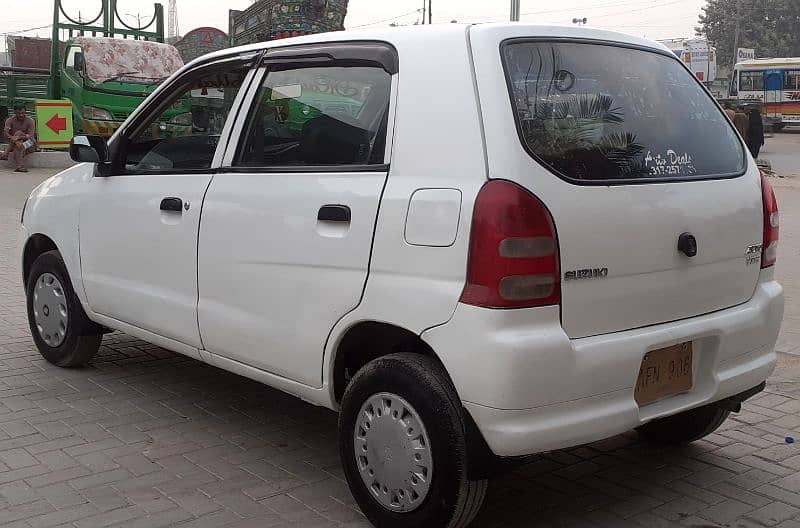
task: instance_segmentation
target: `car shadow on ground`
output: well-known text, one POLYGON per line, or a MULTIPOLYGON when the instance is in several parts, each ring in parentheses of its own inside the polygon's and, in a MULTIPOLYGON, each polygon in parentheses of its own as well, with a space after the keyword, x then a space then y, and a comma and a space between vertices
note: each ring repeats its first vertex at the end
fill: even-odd
MULTIPOLYGON (((364 522, 343 480, 336 444, 337 415, 259 383, 116 332, 105 337, 101 351, 88 368, 62 371, 37 359, 36 363, 45 371, 33 376, 35 382, 56 389, 57 400, 81 414, 64 421, 80 432, 80 424, 95 423, 176 479, 166 489, 189 491, 195 488, 207 495, 243 493, 243 498, 269 506, 287 495, 330 520, 324 513, 336 505, 339 522, 364 522)), ((525 465, 492 480, 485 506, 473 526, 671 526, 670 521, 686 526, 719 526, 694 516, 697 512, 727 500, 725 493, 747 493, 733 486, 750 468, 713 452, 735 441, 720 433, 684 448, 666 448, 642 443, 633 431, 598 443, 534 456, 525 465)), ((730 420, 722 430, 748 425, 730 420)), ((169 496, 156 482, 152 486, 169 496)), ((33 353, 32 346, 19 344, 33 353)))

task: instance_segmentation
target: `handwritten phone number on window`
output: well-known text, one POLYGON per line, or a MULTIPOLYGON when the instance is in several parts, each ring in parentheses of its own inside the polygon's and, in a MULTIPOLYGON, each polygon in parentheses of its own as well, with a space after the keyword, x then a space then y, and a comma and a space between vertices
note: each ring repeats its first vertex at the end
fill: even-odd
POLYGON ((690 176, 696 174, 696 170, 692 167, 680 166, 655 166, 653 167, 649 167, 651 175, 664 176, 690 176))

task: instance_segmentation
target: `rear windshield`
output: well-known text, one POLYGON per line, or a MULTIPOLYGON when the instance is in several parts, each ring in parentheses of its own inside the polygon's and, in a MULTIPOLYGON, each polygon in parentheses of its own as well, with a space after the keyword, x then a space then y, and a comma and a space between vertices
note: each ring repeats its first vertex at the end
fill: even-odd
POLYGON ((733 176, 744 171, 744 152, 738 137, 722 111, 676 58, 649 51, 601 44, 538 42, 511 42, 501 48, 520 136, 527 150, 538 160, 562 177, 583 182, 599 182, 650 179, 691 179, 733 176))

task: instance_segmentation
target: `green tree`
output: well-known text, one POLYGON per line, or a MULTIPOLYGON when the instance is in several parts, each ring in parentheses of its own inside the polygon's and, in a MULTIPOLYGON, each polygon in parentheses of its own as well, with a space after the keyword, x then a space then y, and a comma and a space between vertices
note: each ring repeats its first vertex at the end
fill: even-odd
POLYGON ((754 48, 758 57, 793 57, 800 56, 800 0, 707 0, 707 4, 702 10, 696 30, 697 35, 706 37, 717 49, 719 65, 731 66, 734 62, 737 28, 739 35, 738 47, 754 48))

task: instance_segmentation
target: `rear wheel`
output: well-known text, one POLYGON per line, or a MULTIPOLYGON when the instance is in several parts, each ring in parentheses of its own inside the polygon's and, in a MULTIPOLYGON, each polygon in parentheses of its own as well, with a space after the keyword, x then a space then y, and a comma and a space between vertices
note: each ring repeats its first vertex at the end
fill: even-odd
POLYGON ((381 357, 369 363, 354 376, 343 397, 339 421, 339 448, 345 474, 352 493, 366 517, 377 527, 403 527, 414 526, 460 528, 468 526, 481 507, 487 488, 487 480, 472 481, 467 478, 467 451, 464 425, 459 400, 443 369, 433 359, 415 354, 402 353, 381 357))
POLYGON ((88 319, 74 291, 62 258, 56 250, 41 254, 34 262, 28 277, 26 290, 29 325, 34 341, 43 357, 49 362, 61 367, 74 367, 84 365, 97 353, 102 337, 97 326, 88 319))
POLYGON ((673 416, 655 420, 638 428, 637 430, 646 440, 655 443, 678 445, 695 441, 707 436, 717 430, 729 416, 730 411, 719 404, 715 403, 686 411, 673 416))

